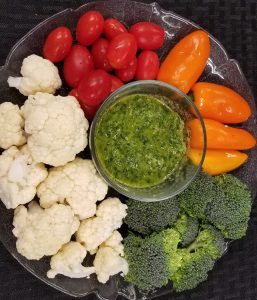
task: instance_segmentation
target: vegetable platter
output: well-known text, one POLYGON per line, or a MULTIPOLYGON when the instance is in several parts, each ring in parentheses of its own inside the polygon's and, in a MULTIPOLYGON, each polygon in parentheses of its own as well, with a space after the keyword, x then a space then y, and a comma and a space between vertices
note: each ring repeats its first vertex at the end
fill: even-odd
MULTIPOLYGON (((13 47, 0 71, 0 83, 1 103, 11 102, 22 107, 21 111, 10 103, 0 106, 1 135, 0 140, 3 151, 0 157, 1 200, 0 205, 0 240, 20 264, 37 277, 49 285, 71 296, 80 297, 95 294, 100 299, 116 299, 119 294, 128 299, 144 299, 177 291, 192 289, 205 280, 215 261, 225 253, 230 240, 238 239, 245 235, 252 202, 257 193, 257 176, 255 169, 257 158, 255 139, 257 135, 255 102, 248 84, 237 62, 229 57, 220 42, 187 19, 164 10, 155 3, 150 4, 121 0, 89 2, 75 10, 67 9, 45 20, 28 33, 13 47), (133 80, 156 79, 174 85, 192 98, 203 116, 207 134, 207 149, 203 170, 191 185, 175 199, 155 203, 151 207, 136 201, 128 200, 106 184, 98 174, 91 160, 88 138, 90 123, 101 103, 115 90, 125 83, 133 80), (192 35, 197 35, 203 46, 200 50, 204 63, 195 56, 195 60, 187 65, 189 72, 180 78, 173 74, 182 59, 179 55, 192 35), (28 184, 22 195, 3 187, 4 177, 15 184, 21 180, 25 165, 28 184), (94 227, 101 223, 106 236, 101 242, 94 240, 94 227), (118 34, 126 35, 126 51, 118 56, 116 51, 123 41, 118 34), (74 57, 83 57, 83 69, 74 69, 74 57), (95 19, 93 35, 83 29, 95 19), (90 206, 80 207, 86 194, 91 199, 90 206), (11 119, 15 124, 15 135, 7 124, 11 119), (62 36, 63 42, 60 49, 56 35, 62 36), (76 188, 69 191, 69 182, 76 182, 76 188), (218 105, 220 94, 225 100, 225 105, 218 105), (91 93, 95 81, 99 93, 91 93), (26 81, 20 77, 20 73, 33 79, 26 81), (36 194, 39 198, 27 206, 36 194), (136 48, 140 49, 136 65, 136 48), (93 12, 93 16, 85 17, 87 12, 93 12), (192 272, 192 266, 196 266, 197 272, 192 272), (75 39, 79 45, 71 46, 75 39), (58 141, 58 136, 63 136, 64 140, 58 141), (40 148, 42 141, 48 145, 40 148), (232 175, 222 174, 232 170, 232 175), (201 196, 209 194, 206 201, 201 196), (155 38, 149 39, 149 32, 155 38), (158 277, 154 272, 158 267, 158 277), (143 279, 140 274, 148 274, 143 279), (144 260, 152 263, 145 265, 144 260), (108 73, 112 72, 112 81, 108 73), (45 129, 40 133, 40 126, 45 129), (26 135, 23 130, 24 122, 26 135)), ((197 117, 188 123, 191 134, 188 156, 193 164, 199 164, 199 150, 204 146, 197 117)))

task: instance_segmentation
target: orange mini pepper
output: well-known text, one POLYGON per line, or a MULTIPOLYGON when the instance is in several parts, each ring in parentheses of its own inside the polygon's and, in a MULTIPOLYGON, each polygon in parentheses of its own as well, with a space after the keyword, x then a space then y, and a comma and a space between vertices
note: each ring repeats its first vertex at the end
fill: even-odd
MULTIPOLYGON (((247 160, 248 156, 247 154, 238 151, 232 150, 207 150, 206 153, 202 168, 207 173, 211 175, 217 175, 228 172, 234 170, 239 167, 247 160)), ((202 150, 196 149, 191 148, 187 153, 189 158, 194 165, 199 165, 202 155, 202 150)))
POLYGON ((212 83, 203 82, 199 82, 194 85, 192 89, 194 98, 194 102, 201 114, 204 118, 208 118, 224 123, 239 123, 243 122, 247 120, 251 114, 251 110, 249 105, 244 98, 237 93, 231 89, 224 86, 212 83))
POLYGON ((161 65, 157 78, 158 80, 166 82, 177 87, 185 93, 187 94, 192 87, 201 75, 205 67, 208 58, 210 53, 210 43, 209 38, 207 33, 202 30, 198 30, 191 33, 178 42, 171 50, 161 65))
MULTIPOLYGON (((247 130, 236 128, 231 127, 210 119, 204 119, 205 129, 206 127, 207 143, 207 149, 227 149, 244 150, 252 148, 256 145, 256 139, 247 130)), ((202 128, 199 119, 193 119, 188 122, 187 125, 191 132, 190 144, 192 148, 202 148, 203 146, 204 138, 202 128)))

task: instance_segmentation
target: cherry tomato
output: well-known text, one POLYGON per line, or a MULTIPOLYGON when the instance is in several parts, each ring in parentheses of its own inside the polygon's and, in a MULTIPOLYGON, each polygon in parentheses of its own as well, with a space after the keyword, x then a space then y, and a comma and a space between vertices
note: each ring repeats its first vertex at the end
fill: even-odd
POLYGON ((108 18, 110 19, 105 20, 104 27, 104 35, 110 40, 114 38, 116 36, 121 33, 126 33, 127 31, 126 27, 120 22, 116 19, 112 18, 108 18))
POLYGON ((136 75, 136 80, 152 80, 156 79, 159 69, 160 64, 159 61, 158 55, 154 52, 149 50, 143 50, 138 57, 136 75))
POLYGON ((83 107, 84 105, 89 106, 96 106, 101 104, 110 93, 112 84, 111 82, 111 78, 107 72, 103 70, 95 70, 91 72, 86 77, 82 79, 78 87, 78 91, 79 101, 83 107))
POLYGON ((82 108, 87 119, 89 120, 93 120, 94 117, 99 107, 98 105, 96 106, 91 106, 83 105, 82 108))
POLYGON ((94 69, 93 59, 92 56, 87 48, 80 45, 77 45, 73 46, 70 52, 66 58, 65 57, 63 68, 64 77, 66 81, 67 84, 72 87, 77 87, 79 84, 80 80, 84 77, 91 71, 94 69))
POLYGON ((136 57, 134 58, 133 58, 128 67, 124 68, 125 69, 120 69, 116 70, 116 74, 118 78, 120 78, 123 82, 127 82, 131 81, 134 77, 136 72, 137 66, 137 61, 136 57))
POLYGON ((138 47, 139 49, 148 50, 153 50, 157 49, 161 47, 163 43, 165 38, 165 34, 164 29, 160 26, 154 23, 148 22, 139 22, 133 25, 132 25, 129 31, 130 33, 134 35, 137 41, 138 47))
POLYGON ((110 75, 111 79, 112 86, 111 87, 111 93, 112 93, 123 85, 125 84, 117 77, 112 75, 110 75))
POLYGON ((78 99, 78 92, 76 88, 72 89, 69 93, 70 96, 73 96, 78 99))
POLYGON ((78 42, 82 45, 87 46, 92 44, 99 38, 103 31, 104 25, 104 19, 101 13, 92 10, 87 12, 83 15, 80 18, 77 24, 76 33, 76 37, 78 42))
POLYGON ((112 70, 112 68, 106 56, 109 45, 109 43, 106 39, 102 38, 100 38, 93 44, 91 52, 93 57, 95 67, 98 69, 102 69, 108 72, 112 70))
POLYGON ((50 32, 45 41, 43 49, 43 56, 47 59, 53 62, 59 62, 64 59, 69 52, 72 46, 72 35, 70 29, 64 26, 62 26, 54 29, 54 30, 50 32))
POLYGON ((137 48, 137 44, 136 40, 134 36, 128 33, 121 33, 112 39, 109 45, 109 47, 107 53, 107 57, 112 67, 116 69, 120 69, 128 67, 129 64, 135 56, 136 54, 137 48))

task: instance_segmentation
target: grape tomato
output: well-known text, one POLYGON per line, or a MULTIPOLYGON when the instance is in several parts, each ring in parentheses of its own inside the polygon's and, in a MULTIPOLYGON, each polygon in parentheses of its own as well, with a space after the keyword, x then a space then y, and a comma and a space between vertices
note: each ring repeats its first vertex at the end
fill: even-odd
POLYGON ((96 69, 102 69, 108 72, 112 70, 112 68, 107 58, 107 52, 109 45, 109 41, 103 38, 100 38, 93 44, 91 52, 93 57, 94 64, 96 69))
POLYGON ((104 34, 107 38, 107 39, 111 40, 119 34, 128 32, 126 28, 121 22, 116 19, 112 18, 108 18, 110 19, 105 20, 104 27, 104 34))
POLYGON ((130 63, 129 63, 128 67, 124 68, 125 69, 120 69, 116 70, 116 74, 118 78, 119 78, 124 82, 128 82, 132 80, 135 76, 137 68, 137 61, 136 56, 135 59, 134 57, 130 63))
POLYGON ((137 64, 136 76, 136 80, 152 80, 156 79, 159 69, 160 64, 158 56, 154 51, 147 50, 143 50, 138 57, 137 64))

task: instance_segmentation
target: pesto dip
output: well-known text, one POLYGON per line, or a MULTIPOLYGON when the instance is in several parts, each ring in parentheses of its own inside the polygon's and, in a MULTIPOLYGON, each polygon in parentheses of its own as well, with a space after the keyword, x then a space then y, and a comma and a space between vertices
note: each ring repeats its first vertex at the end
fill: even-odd
POLYGON ((178 169, 186 154, 186 138, 184 122, 176 111, 171 109, 154 96, 146 94, 133 94, 121 98, 104 111, 96 127, 95 138, 95 149, 97 157, 103 169, 106 173, 117 181, 127 186, 143 188, 153 186, 163 181, 172 173, 178 169))

